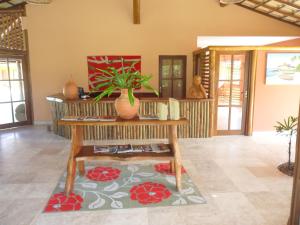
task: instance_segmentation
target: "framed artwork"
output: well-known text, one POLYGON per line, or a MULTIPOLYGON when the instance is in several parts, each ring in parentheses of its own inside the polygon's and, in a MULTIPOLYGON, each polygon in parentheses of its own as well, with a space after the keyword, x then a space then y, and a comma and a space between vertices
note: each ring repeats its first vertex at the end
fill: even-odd
POLYGON ((300 85, 300 53, 267 53, 266 72, 266 84, 269 85, 300 85))
POLYGON ((100 91, 104 89, 102 87, 98 90, 94 90, 94 89, 100 82, 96 80, 97 75, 98 76, 103 76, 103 74, 101 71, 97 70, 97 68, 102 69, 104 70, 110 68, 108 67, 113 67, 117 69, 121 69, 122 67, 122 63, 126 68, 126 66, 130 66, 134 63, 136 63, 132 70, 141 72, 141 56, 89 56, 87 57, 88 67, 88 80, 89 90, 100 91))

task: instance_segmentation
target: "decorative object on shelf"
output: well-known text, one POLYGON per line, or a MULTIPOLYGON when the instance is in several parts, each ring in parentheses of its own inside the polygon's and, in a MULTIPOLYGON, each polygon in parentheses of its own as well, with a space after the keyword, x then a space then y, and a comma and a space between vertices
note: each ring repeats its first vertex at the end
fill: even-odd
POLYGON ((158 103, 158 116, 159 120, 167 120, 168 118, 168 104, 160 103, 158 103))
POLYGON ((135 98, 133 95, 129 97, 128 93, 128 89, 121 89, 121 95, 115 101, 115 108, 117 112, 118 116, 119 116, 124 119, 131 119, 137 116, 137 113, 139 108, 140 102, 139 104, 139 99, 135 98), (132 98, 133 96, 133 106, 130 102, 130 99, 128 98, 132 98))
POLYGON ((25 104, 21 103, 23 104, 18 105, 15 110, 15 117, 18 122, 25 121, 26 121, 26 111, 25 104))
POLYGON ((169 98, 170 119, 173 120, 179 120, 180 118, 179 102, 179 101, 173 98, 169 98))
POLYGON ((200 75, 195 75, 193 78, 193 83, 189 90, 189 97, 192 98, 207 98, 207 95, 205 90, 201 83, 202 81, 202 79, 200 75))
POLYGON ((296 134, 297 130, 298 118, 296 117, 290 116, 282 122, 278 122, 277 120, 277 125, 275 126, 276 132, 282 134, 286 135, 289 139, 288 156, 288 162, 282 164, 278 166, 278 168, 281 172, 290 176, 293 176, 294 172, 294 163, 291 162, 291 144, 293 135, 296 134))
POLYGON ((85 95, 84 90, 84 88, 82 87, 78 87, 78 94, 79 98, 83 98, 81 97, 85 95))
POLYGON ((101 91, 105 89, 105 87, 103 87, 95 88, 103 81, 99 80, 99 77, 104 77, 104 79, 107 75, 100 70, 109 70, 110 67, 116 68, 117 70, 121 70, 122 67, 130 67, 133 63, 134 65, 135 66, 131 67, 131 72, 135 72, 136 71, 141 72, 141 56, 89 56, 87 57, 88 67, 88 80, 89 90, 97 91, 101 91))
POLYGON ((300 85, 300 53, 267 53, 266 79, 266 85, 300 85))
POLYGON ((117 90, 121 90, 121 96, 115 100, 115 108, 118 115, 123 119, 131 119, 137 116, 139 107, 139 100, 133 96, 133 90, 137 88, 143 87, 154 92, 158 97, 158 93, 149 83, 152 77, 151 75, 141 75, 141 73, 132 68, 135 68, 137 62, 133 62, 130 66, 124 65, 122 58, 121 61, 121 68, 110 67, 106 70, 95 68, 101 72, 101 75, 96 75, 94 80, 101 82, 92 91, 98 90, 101 88, 105 88, 102 93, 95 97, 95 101, 99 101, 101 99, 105 96, 110 96, 113 92, 117 90))
POLYGON ((67 100, 74 100, 78 99, 79 95, 78 97, 78 88, 75 82, 71 80, 69 81, 64 85, 63 90, 63 94, 67 100))

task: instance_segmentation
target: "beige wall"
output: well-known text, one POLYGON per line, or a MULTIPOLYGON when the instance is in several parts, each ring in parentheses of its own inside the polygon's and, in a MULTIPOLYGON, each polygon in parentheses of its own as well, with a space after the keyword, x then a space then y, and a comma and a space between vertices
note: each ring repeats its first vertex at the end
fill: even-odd
POLYGON ((217 35, 221 36, 230 35, 300 35, 300 30, 298 28, 252 12, 237 6, 219 7, 218 0, 142 0, 142 16, 141 25, 133 25, 132 20, 131 0, 55 0, 52 4, 44 6, 27 5, 27 15, 26 24, 29 34, 29 41, 31 76, 34 114, 35 120, 50 120, 50 110, 45 99, 47 95, 60 92, 64 83, 73 75, 73 79, 81 86, 87 88, 87 70, 86 55, 142 55, 142 72, 154 75, 153 84, 158 86, 158 54, 180 54, 188 56, 188 79, 187 86, 190 82, 192 73, 192 51, 196 49, 196 40, 198 35, 217 35))
MULTIPOLYGON (((259 51, 258 58, 257 71, 256 88, 254 110, 254 116, 253 127, 254 131, 269 131, 274 130, 274 126, 277 121, 281 121, 285 118, 291 115, 296 117, 298 114, 298 107, 300 99, 300 85, 265 85, 266 67, 266 52, 281 52, 279 51, 259 51)), ((281 42, 271 46, 300 46, 300 39, 296 39, 291 41, 281 42)))

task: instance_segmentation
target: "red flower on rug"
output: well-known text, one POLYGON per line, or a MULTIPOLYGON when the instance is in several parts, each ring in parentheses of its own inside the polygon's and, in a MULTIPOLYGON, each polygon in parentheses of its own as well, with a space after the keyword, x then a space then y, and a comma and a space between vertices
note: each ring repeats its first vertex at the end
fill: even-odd
MULTIPOLYGON (((171 173, 170 163, 158 163, 160 164, 155 164, 155 170, 158 172, 163 174, 174 175, 177 173, 173 172, 175 173, 171 173)), ((186 173, 186 171, 184 167, 181 167, 181 171, 182 175, 184 173, 186 173)))
POLYGON ((131 200, 136 200, 140 203, 144 205, 154 203, 158 203, 164 200, 164 199, 168 199, 171 195, 171 192, 167 189, 165 185, 157 183, 147 182, 140 184, 131 188, 130 191, 130 196, 131 200))
POLYGON ((64 192, 60 192, 60 193, 55 194, 50 198, 44 211, 47 212, 69 211, 76 211, 81 209, 81 205, 83 201, 83 198, 79 195, 72 193, 67 197, 64 192))
POLYGON ((105 182, 117 179, 119 176, 121 172, 120 170, 115 168, 109 167, 98 167, 88 170, 87 175, 86 175, 88 179, 96 181, 100 181, 105 182))

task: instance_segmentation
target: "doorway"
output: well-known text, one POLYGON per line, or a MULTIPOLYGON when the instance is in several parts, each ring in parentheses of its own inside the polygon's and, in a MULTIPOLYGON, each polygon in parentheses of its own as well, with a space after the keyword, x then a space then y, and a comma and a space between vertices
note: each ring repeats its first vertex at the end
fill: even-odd
POLYGON ((0 110, 1 114, 0 119, 0 129, 32 124, 32 120, 30 102, 29 80, 26 72, 27 70, 26 68, 25 57, 21 56, 10 56, 0 55, 0 110))
POLYGON ((250 71, 249 69, 250 61, 250 54, 246 51, 230 51, 228 52, 217 52, 216 57, 216 90, 215 97, 216 95, 215 110, 216 114, 215 121, 216 135, 245 135, 245 125, 247 110, 248 88, 248 83, 250 71))

